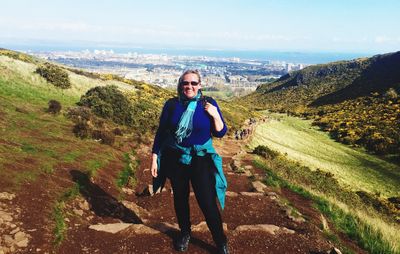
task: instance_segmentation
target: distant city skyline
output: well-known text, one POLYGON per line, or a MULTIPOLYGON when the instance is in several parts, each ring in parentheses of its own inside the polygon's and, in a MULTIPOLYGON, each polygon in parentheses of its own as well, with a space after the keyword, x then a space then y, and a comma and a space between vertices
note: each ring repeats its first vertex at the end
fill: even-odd
POLYGON ((153 47, 231 50, 276 50, 281 51, 383 53, 400 50, 400 1, 390 0, 383 1, 373 0, 345 0, 327 1, 318 0, 276 1, 247 0, 191 1, 176 0, 164 1, 159 0, 135 1, 114 0, 116 1, 94 0, 79 1, 45 0, 39 1, 16 0, 2 2, 2 14, 0 18, 0 46, 24 44, 59 43, 74 45, 81 44, 96 46, 109 46, 153 47))

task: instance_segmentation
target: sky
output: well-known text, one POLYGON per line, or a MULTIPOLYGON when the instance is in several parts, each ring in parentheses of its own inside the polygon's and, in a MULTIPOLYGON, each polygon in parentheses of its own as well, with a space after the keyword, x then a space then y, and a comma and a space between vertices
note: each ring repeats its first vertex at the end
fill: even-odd
POLYGON ((223 0, 186 1, 182 0, 107 0, 2 0, 0 4, 1 8, 0 25, 0 44, 36 43, 61 43, 69 45, 83 44, 90 45, 121 45, 135 47, 161 47, 230 50, 263 50, 313 52, 351 52, 386 53, 400 50, 400 1, 394 0, 223 0))

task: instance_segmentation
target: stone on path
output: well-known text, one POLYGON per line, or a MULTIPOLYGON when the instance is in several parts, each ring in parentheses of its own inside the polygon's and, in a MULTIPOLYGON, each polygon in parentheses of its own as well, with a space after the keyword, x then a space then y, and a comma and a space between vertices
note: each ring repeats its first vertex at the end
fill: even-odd
POLYGON ((23 240, 17 242, 16 245, 21 248, 27 247, 28 245, 29 239, 27 238, 26 238, 22 239, 23 240))
POLYGON ((76 215, 81 216, 83 216, 83 212, 84 214, 83 210, 78 209, 74 208, 73 207, 73 211, 76 215))
POLYGON ((10 213, 4 212, 5 211, 0 211, 0 219, 2 219, 2 221, 11 222, 13 219, 10 213))
POLYGON ((268 187, 260 181, 255 181, 251 183, 253 184, 252 185, 254 189, 258 192, 262 192, 263 194, 264 190, 268 187))
POLYGON ((161 232, 154 229, 145 225, 141 224, 131 224, 131 226, 129 226, 128 230, 137 234, 149 234, 153 235, 161 233, 161 232))
POLYGON ((10 234, 15 234, 21 230, 19 229, 21 228, 17 227, 15 229, 10 232, 10 234))
POLYGON ((94 230, 99 231, 106 232, 114 234, 131 226, 133 224, 127 223, 112 223, 110 224, 102 224, 90 225, 89 228, 94 230))
POLYGON ((234 231, 238 232, 249 231, 259 231, 266 232, 273 235, 283 233, 292 234, 296 232, 293 230, 288 229, 284 227, 280 227, 275 225, 269 224, 256 224, 254 225, 241 225, 237 227, 236 227, 234 231))
POLYGON ((82 200, 78 203, 78 205, 82 210, 87 211, 90 209, 90 206, 87 200, 84 199, 82 200))
POLYGON ((134 190, 130 188, 124 188, 126 187, 122 188, 122 191, 127 194, 130 195, 132 195, 134 192, 134 190))
MULTIPOLYGON (((200 222, 199 224, 192 226, 191 230, 194 232, 208 232, 209 230, 209 229, 205 221, 200 222)), ((228 231, 228 228, 226 223, 223 223, 223 229, 224 231, 228 231)))
POLYGON ((23 240, 27 238, 27 236, 24 232, 18 231, 20 232, 17 232, 14 236, 15 241, 18 242, 23 240))
POLYGON ((230 191, 226 191, 226 196, 229 197, 235 197, 239 196, 239 194, 235 192, 230 191))
POLYGON ((13 200, 15 198, 15 194, 4 192, 0 192, 0 200, 13 200))
POLYGON ((265 195, 264 193, 256 192, 240 192, 240 194, 244 196, 257 197, 263 196, 265 195))
POLYGON ((13 237, 9 235, 4 235, 3 237, 4 243, 8 246, 9 246, 13 245, 14 241, 13 237))
POLYGON ((145 216, 150 216, 150 212, 147 210, 143 208, 136 204, 136 203, 124 200, 123 202, 122 200, 122 204, 126 207, 131 210, 143 221, 142 217, 145 216))

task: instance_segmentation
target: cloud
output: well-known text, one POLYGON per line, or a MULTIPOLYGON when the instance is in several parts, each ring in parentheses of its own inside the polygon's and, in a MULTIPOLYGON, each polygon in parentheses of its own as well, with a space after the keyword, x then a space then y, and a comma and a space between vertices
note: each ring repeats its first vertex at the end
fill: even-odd
POLYGON ((72 38, 93 39, 108 39, 117 38, 120 40, 141 40, 148 41, 152 40, 157 41, 161 40, 178 41, 210 41, 221 42, 219 41, 241 43, 276 43, 283 42, 288 43, 298 41, 311 40, 306 37, 290 36, 281 34, 265 33, 245 33, 237 31, 228 31, 214 32, 194 30, 187 30, 174 26, 161 24, 156 26, 122 25, 107 25, 91 24, 83 21, 63 22, 53 22, 39 21, 27 23, 13 19, 6 22, 2 22, 3 24, 7 23, 7 26, 0 26, 6 28, 13 34, 25 34, 30 33, 44 38, 63 38, 68 39, 72 38))

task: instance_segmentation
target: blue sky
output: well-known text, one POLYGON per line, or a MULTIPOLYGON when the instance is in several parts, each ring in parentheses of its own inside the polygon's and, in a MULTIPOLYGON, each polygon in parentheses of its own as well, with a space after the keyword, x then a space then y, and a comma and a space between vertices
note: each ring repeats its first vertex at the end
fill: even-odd
POLYGON ((400 1, 392 0, 291 0, 205 0, 201 1, 163 0, 130 1, 118 0, 43 0, 37 1, 10 0, 1 2, 0 31, 0 43, 13 43, 47 41, 61 42, 73 44, 82 43, 94 44, 125 45, 135 47, 178 47, 205 49, 225 49, 303 51, 355 52, 367 52, 382 53, 400 50, 400 1))

